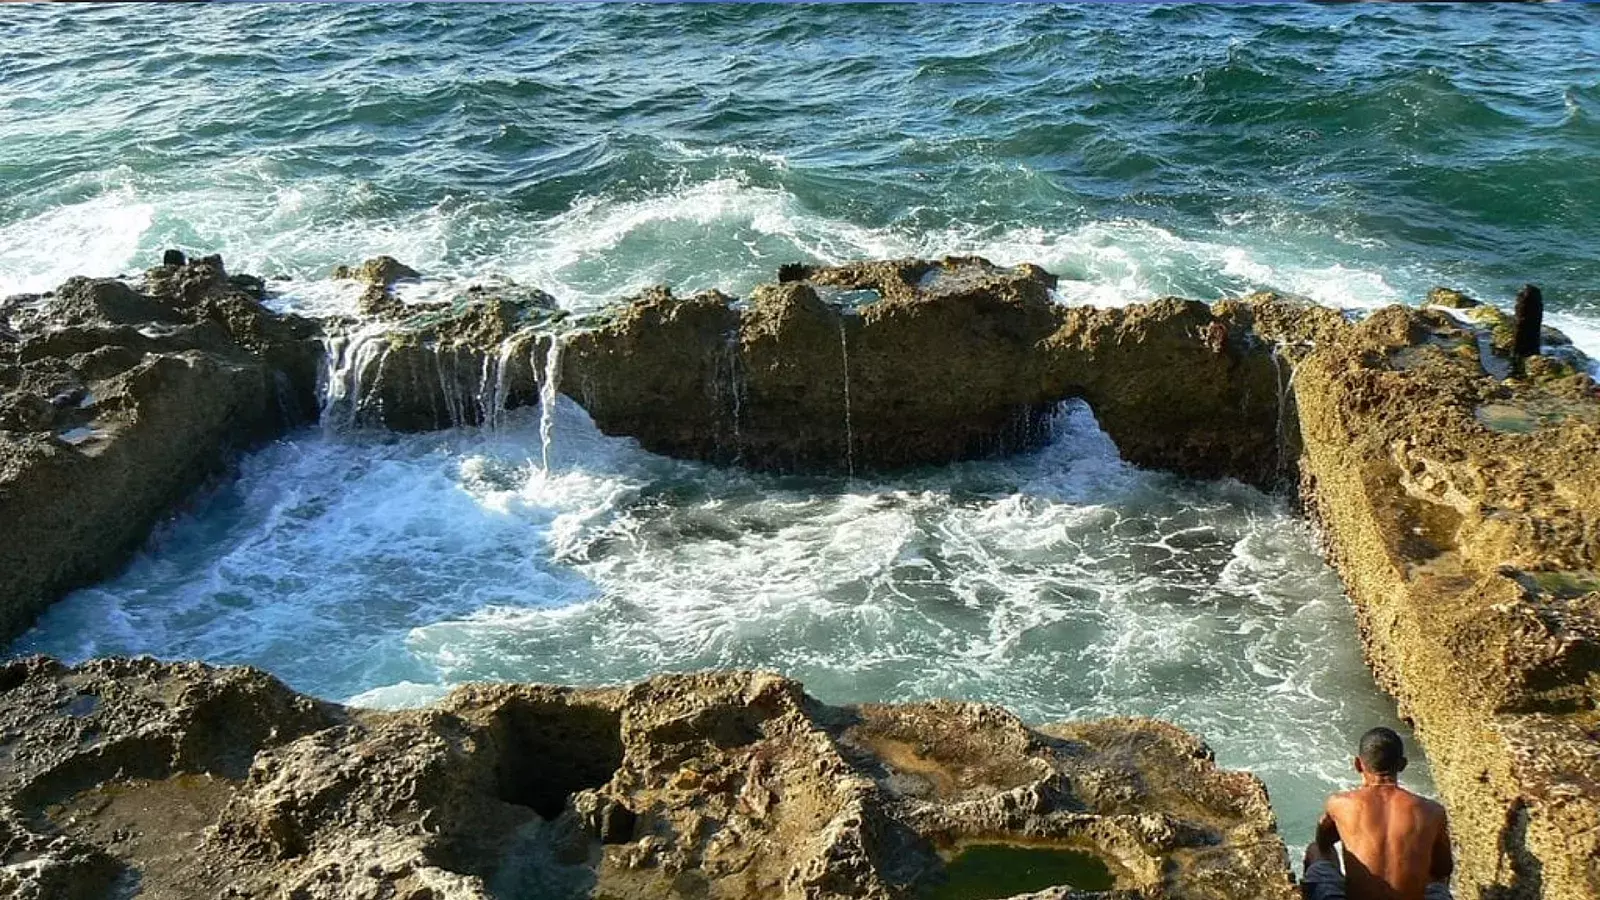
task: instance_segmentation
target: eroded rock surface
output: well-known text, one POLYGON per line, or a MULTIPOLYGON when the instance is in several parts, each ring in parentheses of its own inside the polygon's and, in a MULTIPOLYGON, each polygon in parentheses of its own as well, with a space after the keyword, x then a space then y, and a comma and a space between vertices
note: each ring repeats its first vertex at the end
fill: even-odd
POLYGON ((824 268, 786 267, 782 281, 757 287, 746 301, 713 292, 678 298, 665 288, 651 289, 553 339, 549 315, 538 305, 519 305, 516 321, 493 333, 471 325, 486 312, 469 304, 429 313, 435 320, 421 328, 407 323, 363 336, 366 357, 349 364, 352 407, 374 411, 373 419, 407 430, 483 421, 486 408, 534 401, 551 359, 559 361, 556 382, 608 433, 635 437, 645 448, 665 454, 784 471, 887 469, 1013 452, 1042 444, 1052 409, 1065 398, 1084 397, 1130 461, 1200 476, 1232 476, 1259 484, 1274 484, 1284 470, 1283 397, 1288 383, 1270 344, 1257 339, 1232 306, 1215 310, 1203 303, 1173 299, 1120 309, 1065 308, 1049 297, 1055 278, 1034 266, 998 267, 976 257, 863 263, 824 268), (493 403, 452 401, 465 385, 509 383, 493 403))
MULTIPOLYGON (((793 681, 758 673, 664 676, 626 688, 578 689, 532 685, 469 685, 428 709, 384 714, 307 700, 256 670, 106 659, 74 668, 34 657, 0 669, 0 895, 21 898, 105 897, 136 886, 145 898, 372 898, 909 898, 941 879, 942 854, 973 840, 1075 848, 1103 860, 1117 884, 1109 898, 1286 898, 1294 895, 1264 789, 1253 776, 1217 770, 1200 741, 1159 721, 1128 719, 1030 729, 1001 708, 964 704, 834 707, 813 700, 793 681)), ((1059 886, 1049 896, 1088 896, 1059 886)))
POLYGON ((1487 328, 1467 328, 1443 312, 1392 307, 1354 325, 1326 330, 1295 371, 1294 391, 1303 443, 1303 492, 1356 607, 1370 662, 1381 684, 1399 699, 1403 714, 1414 720, 1450 814, 1460 858, 1457 887, 1468 898, 1600 898, 1600 542, 1600 397, 1592 380, 1559 358, 1533 357, 1525 379, 1508 379, 1495 317, 1478 314, 1487 328))
POLYGON ((145 538, 153 523, 224 462, 229 447, 248 445, 315 414, 315 379, 320 351, 314 322, 272 313, 260 304, 261 282, 248 276, 228 276, 219 257, 151 269, 140 283, 75 277, 49 295, 12 297, 0 302, 0 518, 5 530, 0 545, 0 639, 14 635, 61 592, 103 576, 145 538))

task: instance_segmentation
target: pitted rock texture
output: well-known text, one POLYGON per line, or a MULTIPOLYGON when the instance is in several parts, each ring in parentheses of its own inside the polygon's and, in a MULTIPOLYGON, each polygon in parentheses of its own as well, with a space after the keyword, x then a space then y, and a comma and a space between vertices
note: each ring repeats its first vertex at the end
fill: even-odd
POLYGON ((1326 330, 1294 371, 1294 394, 1303 446, 1303 495, 1354 602, 1373 671, 1415 723, 1450 813, 1459 858, 1456 881, 1460 897, 1568 900, 1600 897, 1600 551, 1600 398, 1593 380, 1559 357, 1529 359, 1527 378, 1511 379, 1491 328, 1468 327, 1441 311, 1392 307, 1352 325, 1326 330))
POLYGON ((72 278, 52 294, 0 300, 0 515, 5 537, 0 543, 0 639, 15 635, 62 592, 104 576, 143 540, 154 522, 225 462, 229 447, 249 445, 316 414, 315 387, 319 354, 315 322, 272 313, 260 303, 262 282, 248 276, 228 276, 219 257, 209 257, 178 266, 158 266, 133 284, 111 279, 72 278))
MULTIPOLYGON (((955 703, 850 707, 821 705, 790 680, 754 673, 665 676, 625 688, 577 689, 531 685, 468 685, 426 710, 385 713, 348 709, 303 698, 258 671, 108 659, 72 668, 34 657, 0 669, 0 892, 20 898, 104 897, 136 889, 146 898, 686 898, 909 898, 942 876, 941 852, 968 840, 1013 840, 1077 848, 1103 857, 1117 879, 1111 898, 1289 898, 1294 892, 1264 789, 1251 775, 1218 771, 1200 741, 1162 722, 1128 719, 1031 729, 999 708, 955 703)), ((1088 896, 1060 887, 1052 897, 1088 896)))

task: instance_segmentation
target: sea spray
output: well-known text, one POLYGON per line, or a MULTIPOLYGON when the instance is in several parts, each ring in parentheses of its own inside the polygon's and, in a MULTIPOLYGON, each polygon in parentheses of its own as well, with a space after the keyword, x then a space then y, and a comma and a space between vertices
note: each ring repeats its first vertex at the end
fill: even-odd
POLYGON ((1071 400, 1055 423, 1055 441, 1038 452, 901 473, 892 480, 773 476, 662 458, 599 432, 578 403, 546 403, 565 459, 581 455, 585 465, 552 479, 525 456, 547 414, 512 416, 502 435, 475 429, 398 435, 372 431, 300 434, 248 456, 216 502, 185 516, 123 573, 57 603, 13 652, 46 652, 72 659, 130 652, 264 666, 296 687, 336 699, 372 689, 492 680, 614 684, 665 671, 755 666, 794 675, 829 701, 914 700, 938 696, 1002 702, 1032 722, 1132 713, 1163 716, 1205 734, 1226 764, 1262 774, 1291 833, 1310 833, 1323 799, 1346 775, 1342 745, 1328 737, 1381 723, 1404 729, 1365 668, 1351 610, 1305 528, 1282 501, 1235 482, 1195 482, 1125 464, 1084 403, 1071 400))
POLYGON ((521 336, 513 335, 502 342, 495 355, 485 357, 484 384, 487 388, 487 398, 484 397, 484 389, 480 387, 480 406, 484 423, 492 430, 499 431, 502 427, 509 408, 509 370, 521 336), (492 384, 489 378, 492 359, 492 384))
POLYGON ((351 333, 324 337, 324 366, 319 376, 320 418, 323 429, 328 432, 357 426, 365 394, 375 390, 382 378, 384 361, 390 347, 385 326, 373 322, 351 333), (366 381, 367 373, 376 364, 377 370, 370 382, 366 381))
POLYGON ((741 355, 740 332, 735 328, 729 330, 725 336, 722 357, 719 365, 726 367, 725 377, 721 372, 716 376, 713 394, 716 408, 728 410, 731 452, 728 457, 735 465, 743 459, 743 411, 746 395, 746 388, 741 355), (726 397, 721 395, 726 390, 726 397))
POLYGON ((1294 362, 1289 360, 1290 372, 1288 378, 1283 377, 1283 348, 1281 344, 1273 347, 1270 354, 1274 369, 1274 378, 1277 395, 1276 402, 1275 436, 1277 460, 1277 476, 1280 480, 1287 470, 1287 445, 1286 420, 1294 371, 1294 362))

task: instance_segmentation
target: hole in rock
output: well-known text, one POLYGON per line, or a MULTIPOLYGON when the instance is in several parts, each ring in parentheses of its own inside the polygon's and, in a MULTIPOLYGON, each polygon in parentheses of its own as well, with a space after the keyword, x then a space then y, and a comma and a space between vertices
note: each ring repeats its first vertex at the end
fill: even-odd
POLYGON ((943 879, 931 884, 919 893, 920 900, 996 900, 1058 887, 1090 891, 1108 890, 1115 886, 1115 878, 1106 863, 1093 853, 1071 848, 994 842, 969 844, 962 847, 946 862, 943 879))
POLYGON ((500 800, 530 808, 547 821, 559 817, 574 792, 604 786, 622 765, 622 748, 619 715, 614 711, 559 702, 519 699, 508 702, 499 715, 497 786, 500 800))

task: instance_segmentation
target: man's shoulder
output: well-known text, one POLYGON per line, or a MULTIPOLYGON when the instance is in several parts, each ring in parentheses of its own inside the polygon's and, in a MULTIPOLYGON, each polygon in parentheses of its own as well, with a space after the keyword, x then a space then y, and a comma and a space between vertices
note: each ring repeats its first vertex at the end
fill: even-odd
POLYGON ((1446 809, 1441 803, 1428 797, 1408 791, 1415 800, 1419 808, 1423 810, 1432 817, 1442 820, 1446 818, 1446 809))
POLYGON ((1355 801, 1359 798, 1359 790, 1348 790, 1346 791, 1341 791, 1330 794, 1327 800, 1327 806, 1330 808, 1340 805, 1347 805, 1355 801))

